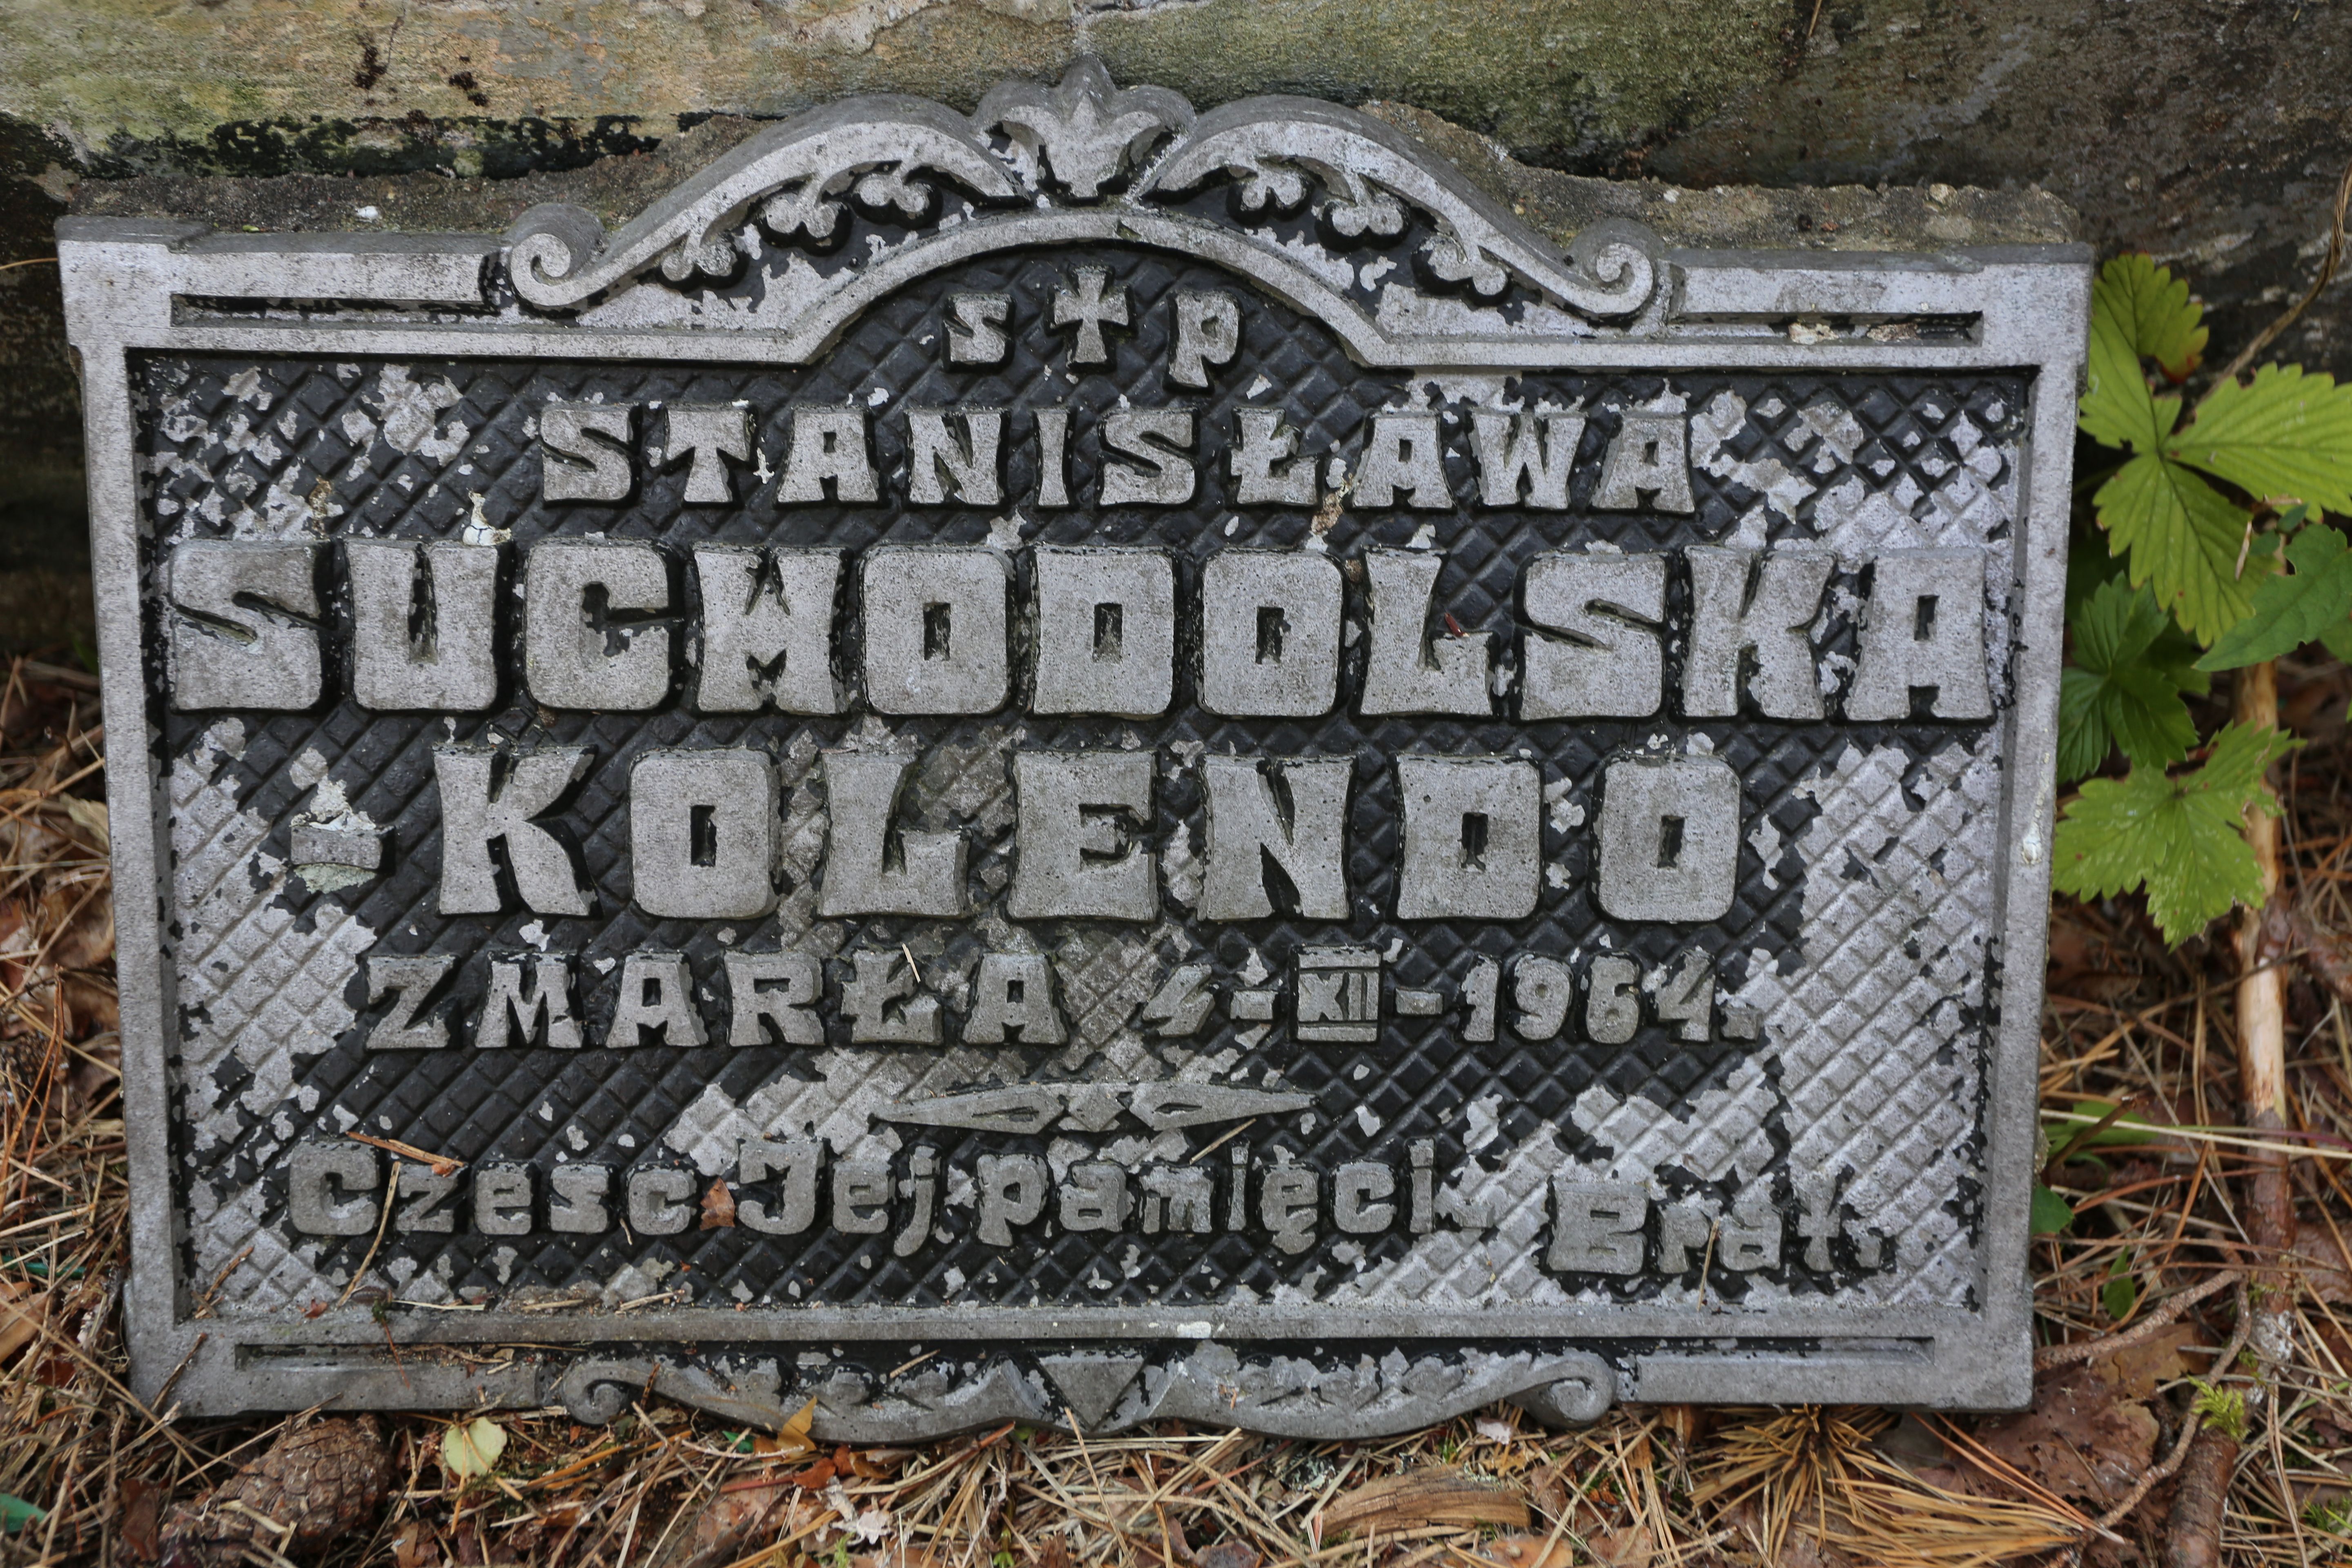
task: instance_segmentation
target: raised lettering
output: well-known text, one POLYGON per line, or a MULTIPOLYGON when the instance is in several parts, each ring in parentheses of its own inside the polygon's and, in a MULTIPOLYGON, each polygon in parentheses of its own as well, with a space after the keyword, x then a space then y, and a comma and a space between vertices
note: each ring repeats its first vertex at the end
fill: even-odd
POLYGON ((1646 717, 1657 711, 1663 699, 1664 658, 1657 624, 1664 619, 1667 561, 1664 553, 1587 554, 1560 552, 1538 555, 1525 569, 1522 586, 1524 610, 1537 629, 1523 634, 1520 716, 1525 721, 1591 717, 1646 717))
POLYGON ((438 904, 441 913, 497 913, 505 907, 500 862, 492 858, 491 844, 503 846, 503 871, 526 907, 539 913, 584 915, 592 912, 593 899, 579 871, 575 849, 564 834, 538 819, 556 808, 590 770, 593 753, 586 748, 549 748, 513 752, 441 746, 433 752, 440 804, 442 861, 438 904))
POLYGON ((682 499, 691 504, 724 504, 734 500, 730 474, 724 458, 750 459, 752 436, 750 408, 740 403, 729 405, 673 405, 667 412, 666 461, 672 465, 687 455, 691 458, 682 499))
POLYGON ((1148 922, 1159 917, 1155 858, 1135 841, 1152 821, 1153 757, 1146 752, 1020 752, 1013 756, 1018 858, 1005 911, 1013 920, 1099 918, 1148 922))
POLYGON ((352 698, 362 707, 380 711, 480 711, 495 706, 500 687, 495 649, 496 604, 502 550, 453 541, 353 541, 343 543, 352 596, 352 698))
POLYGON ((173 706, 182 711, 224 709, 299 710, 317 703, 324 689, 318 619, 320 610, 316 545, 192 539, 173 546, 164 572, 168 632, 168 668, 173 706))
POLYGON ((1207 815, 1207 848, 1197 916, 1203 921, 1261 920, 1276 912, 1306 920, 1343 921, 1350 914, 1344 868, 1345 817, 1353 759, 1277 758, 1268 773, 1254 758, 1205 756, 1202 760, 1207 815))
POLYGON ((524 657, 526 683, 533 699, 550 708, 585 710, 643 710, 665 701, 672 684, 676 624, 667 615, 672 604, 668 561, 650 544, 549 538, 530 549, 525 566, 524 657))
POLYGON ((548 403, 540 413, 542 500, 614 502, 627 500, 635 485, 630 445, 634 436, 635 404, 565 405, 548 403))

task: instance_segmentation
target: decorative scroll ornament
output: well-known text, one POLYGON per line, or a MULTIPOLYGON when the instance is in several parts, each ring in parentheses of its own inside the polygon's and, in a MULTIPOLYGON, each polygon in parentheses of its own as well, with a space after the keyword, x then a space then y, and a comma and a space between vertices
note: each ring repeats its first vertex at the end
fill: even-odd
POLYGON ((527 302, 548 310, 576 307, 656 265, 673 284, 730 277, 741 259, 733 237, 756 203, 761 225, 782 238, 800 232, 819 242, 832 238, 842 214, 837 196, 846 191, 863 204, 919 216, 934 205, 934 192, 921 175, 945 176, 983 198, 1010 199, 1021 194, 1011 169, 974 134, 968 121, 938 105, 906 96, 877 96, 847 100, 758 134, 716 162, 608 239, 593 215, 563 204, 542 204, 523 213, 509 234, 509 266, 516 291, 527 302))
MULTIPOLYGON (((825 248, 842 237, 847 203, 907 228, 906 237, 827 271, 798 310, 814 342, 881 290, 970 256, 984 233, 986 249, 1094 238, 1157 246, 1219 258, 1329 316, 1362 307, 1338 300, 1264 224, 1307 207, 1336 241, 1378 241, 1404 236, 1417 213, 1428 234, 1418 249, 1429 278, 1493 301, 1515 284, 1591 321, 1628 321, 1656 297, 1662 267, 1654 234, 1616 219, 1581 232, 1566 256, 1419 142, 1370 116, 1310 99, 1276 95, 1242 100, 1198 115, 1177 92, 1156 87, 1117 88, 1099 59, 1082 57, 1053 88, 1015 80, 991 89, 969 120, 929 101, 886 95, 848 100, 754 135, 614 235, 581 208, 548 204, 525 212, 509 236, 509 271, 520 300, 541 310, 580 310, 652 270, 679 288, 705 287, 731 278, 756 244, 751 224, 779 240, 825 248), (1242 220, 1170 205, 1216 177, 1236 183, 1242 220), (973 210, 949 214, 943 188, 961 191, 973 210)), ((1350 341, 1380 330, 1359 321, 1350 341)))
POLYGON ((1317 216, 1341 237, 1401 233, 1404 204, 1426 214, 1438 232, 1423 248, 1433 274, 1448 281, 1465 281, 1482 296, 1496 296, 1513 278, 1571 308, 1596 317, 1628 316, 1648 301, 1658 279, 1654 237, 1633 225, 1596 225, 1574 249, 1579 269, 1564 266, 1554 248, 1492 199, 1467 186, 1446 163, 1404 134, 1366 115, 1306 98, 1276 96, 1244 100, 1202 114, 1188 137, 1153 169, 1149 189, 1184 192, 1221 171, 1239 183, 1244 209, 1297 210, 1309 200, 1308 175, 1326 194, 1317 216))
POLYGON ((974 1363, 929 1361, 919 1370, 878 1380, 847 1365, 788 1387, 773 1359, 738 1364, 664 1358, 584 1359, 572 1363, 557 1384, 556 1395, 576 1420, 609 1423, 643 1392, 656 1393, 731 1420, 779 1430, 814 1399, 814 1436, 827 1442, 893 1442, 933 1437, 1010 1420, 1107 1435, 1157 1420, 1181 1420, 1291 1436, 1377 1436, 1423 1427, 1502 1400, 1517 1404, 1550 1426, 1586 1425, 1604 1415, 1616 1397, 1616 1377, 1609 1363, 1590 1352, 1469 1350, 1454 1355, 1410 1357, 1402 1351, 1323 1358, 1244 1353, 1211 1342, 1180 1352, 1148 1357, 1132 1352, 1079 1350, 1022 1361, 983 1352, 974 1363))

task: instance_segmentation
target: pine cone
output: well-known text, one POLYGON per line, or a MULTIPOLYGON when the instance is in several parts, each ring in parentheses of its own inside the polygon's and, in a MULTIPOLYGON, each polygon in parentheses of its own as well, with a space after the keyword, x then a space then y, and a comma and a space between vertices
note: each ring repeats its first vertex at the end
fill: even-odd
POLYGON ((391 1462, 373 1418, 322 1420, 280 1436, 259 1459, 247 1466, 200 1502, 174 1507, 162 1531, 162 1568, 203 1568, 241 1562, 244 1550, 259 1545, 286 1557, 317 1551, 340 1536, 370 1525, 391 1482, 391 1462))

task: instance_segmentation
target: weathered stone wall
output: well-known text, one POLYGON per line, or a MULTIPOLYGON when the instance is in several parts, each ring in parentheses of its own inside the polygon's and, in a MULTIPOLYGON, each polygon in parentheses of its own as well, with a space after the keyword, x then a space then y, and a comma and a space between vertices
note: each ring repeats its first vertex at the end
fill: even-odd
MULTIPOLYGON (((1371 104, 1445 148, 1558 236, 1614 209, 1706 243, 1863 245, 2062 237, 2070 203, 2102 249, 2145 248, 2186 268, 2213 309, 2217 344, 2242 341, 2309 277, 2324 238, 2326 198, 2352 145, 2352 8, 2326 0, 10 0, 0 7, 0 264, 39 258, 65 209, 199 211, 224 226, 358 226, 491 224, 552 193, 624 217, 744 127, 730 116, 780 117, 851 91, 906 91, 968 108, 1003 75, 1055 76, 1072 54, 1097 51, 1122 79, 1165 83, 1203 105, 1271 90, 1371 104), (1888 184, 1919 189, 1758 196, 1707 187, 1888 184), (1561 174, 1643 179, 1642 186, 1608 190, 1561 174), (258 187, 189 176, 286 176, 258 187), (1930 184, 1987 188, 1931 200, 1930 184), (1661 182, 1698 188, 1670 203, 1661 182)), ((0 636, 22 644, 70 631, 80 559, 78 415, 49 268, 0 270, 0 636)), ((2339 374, 2352 369, 2345 295, 2336 289, 2280 349, 2339 374)))

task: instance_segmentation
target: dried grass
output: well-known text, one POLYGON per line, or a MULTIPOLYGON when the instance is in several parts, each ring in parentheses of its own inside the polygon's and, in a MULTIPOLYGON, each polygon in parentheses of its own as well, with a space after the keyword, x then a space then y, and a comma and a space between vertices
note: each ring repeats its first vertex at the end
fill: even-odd
MULTIPOLYGON (((384 1422, 396 1482, 374 1531, 337 1542, 330 1564, 540 1563, 951 1568, 1244 1568, 1279 1563, 1450 1568, 1680 1568, 1716 1565, 2158 1562, 2171 1482, 2132 1495, 2179 1433, 2194 1380, 2252 1375, 2212 1363, 2232 1328, 2234 1291, 2219 1289, 2112 1355, 2051 1359, 2036 1410, 2022 1417, 1941 1419, 1873 1409, 1620 1408, 1590 1430, 1549 1435, 1506 1408, 1385 1441, 1319 1444, 1178 1429, 1089 1441, 1010 1426, 910 1450, 792 1451, 656 1401, 601 1429, 541 1413, 499 1416, 510 1437, 494 1477, 462 1483, 443 1471, 441 1417, 401 1415, 384 1422), (1469 1488, 1495 1488, 1528 1512, 1477 1499, 1469 1488), (2127 1504, 2109 1533, 2094 1521, 2127 1504)), ((94 682, 19 661, 0 683, 0 1489, 46 1511, 0 1540, 0 1563, 152 1563, 163 1500, 198 1496, 263 1450, 285 1422, 195 1422, 130 1396, 118 1331, 126 1200, 94 682)), ((2033 1243, 2038 1331, 2046 1346, 2127 1332, 2200 1284, 2252 1266, 2232 1188, 2254 1142, 2236 1131, 2231 957, 2222 943, 2167 952, 2134 909, 2060 906, 2055 918, 2041 1083, 2045 1109, 2120 1100, 2170 1132, 2148 1145, 2097 1148, 2049 1173, 2080 1215, 2069 1235, 2033 1243)), ((2344 1004, 2316 981, 2352 927, 2352 804, 2345 800, 2344 669, 2284 671, 2290 721, 2321 736, 2289 768, 2289 886, 2320 963, 2298 963, 2291 993, 2294 1164, 2303 1241, 2293 1259, 2294 1346, 2242 1449, 2221 1531, 2224 1562, 2305 1564, 2344 1556, 2352 1418, 2352 1037, 2344 1004)))

